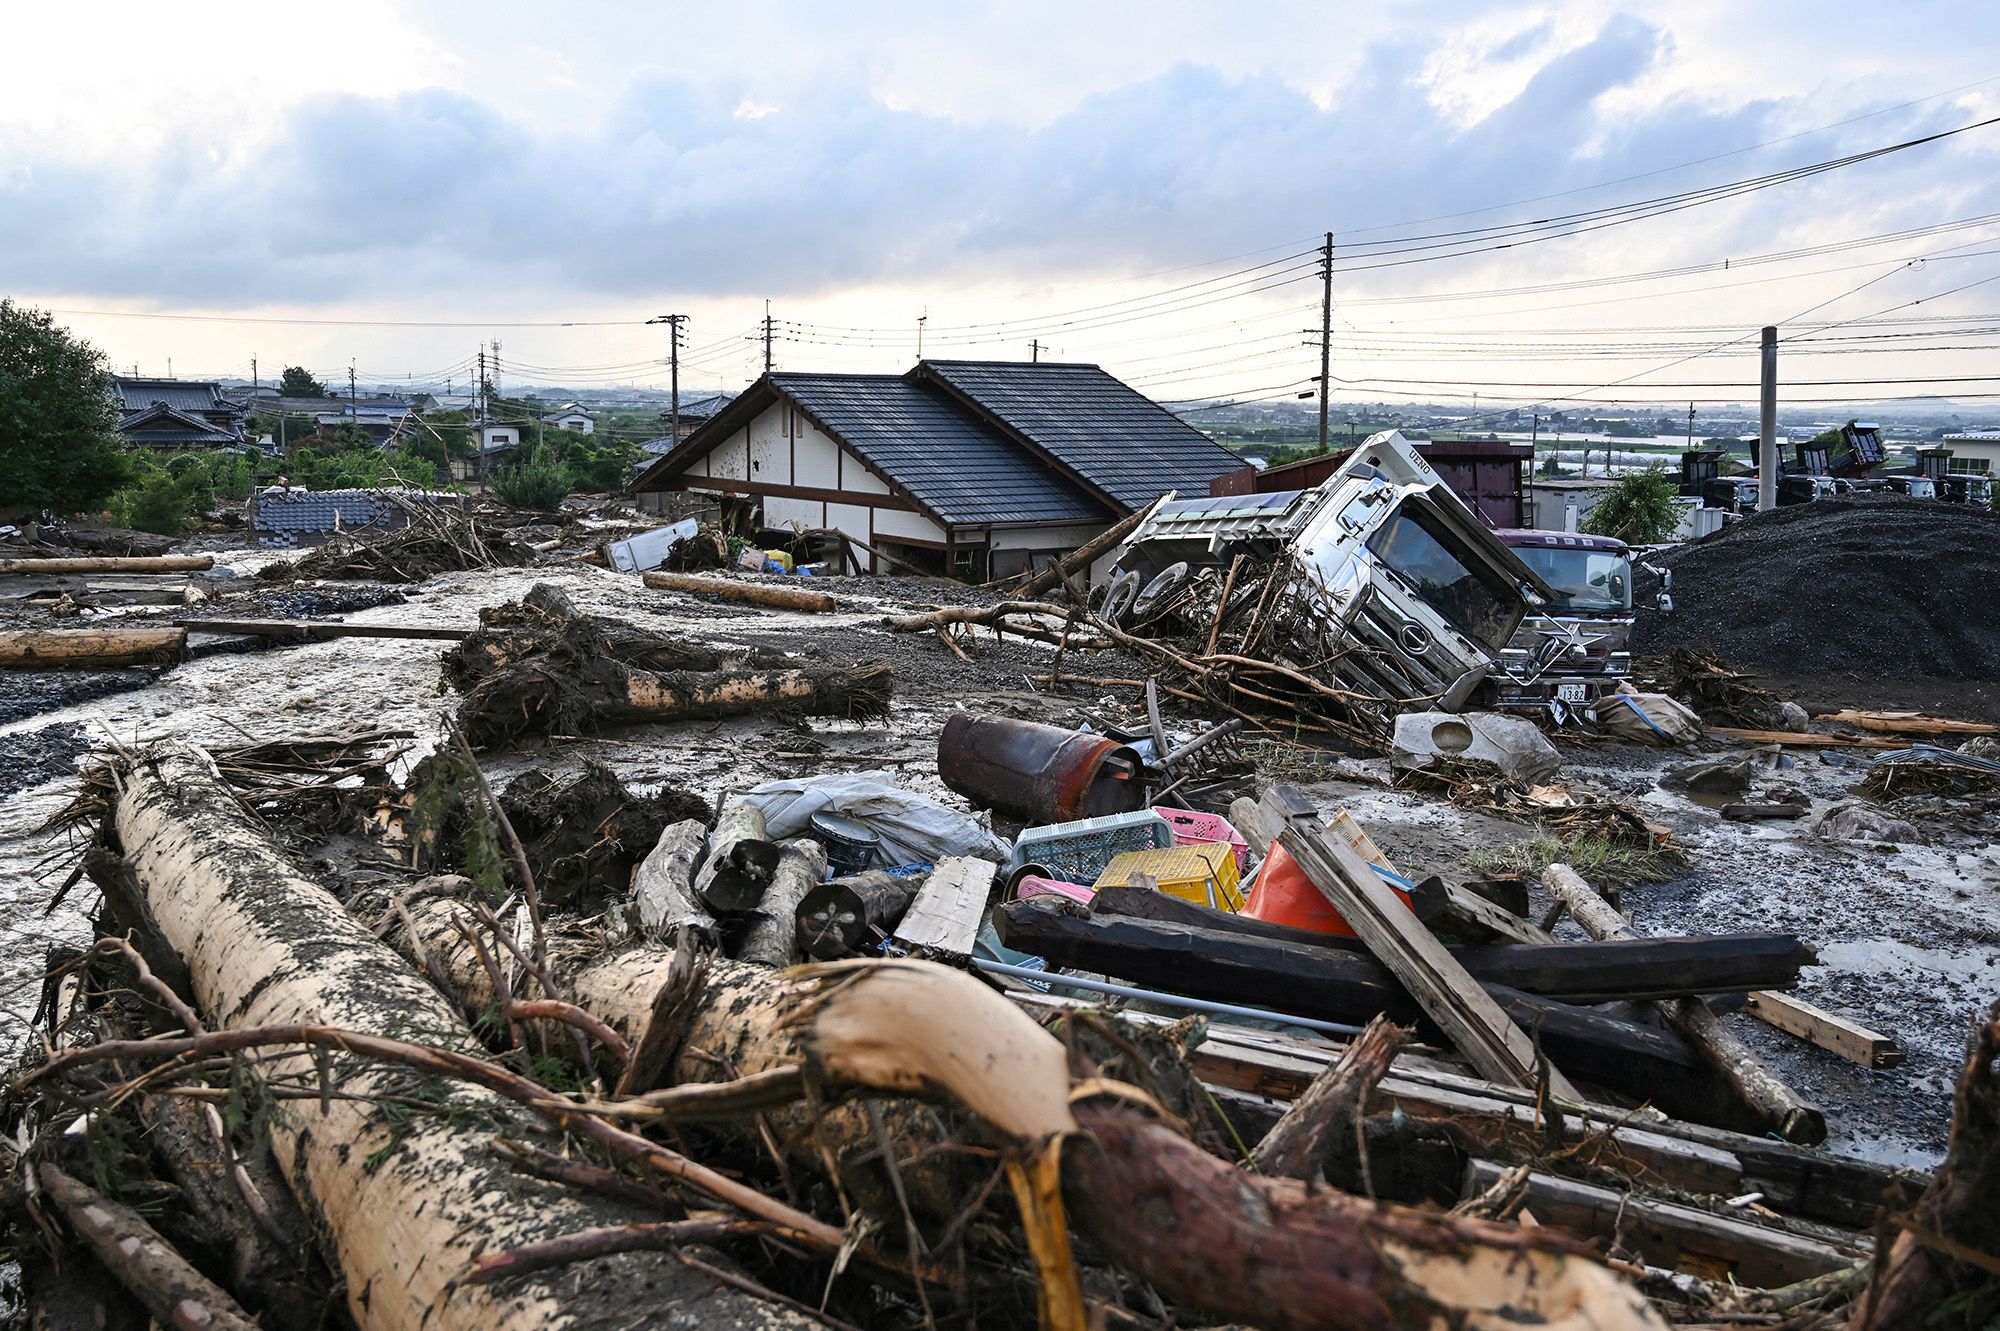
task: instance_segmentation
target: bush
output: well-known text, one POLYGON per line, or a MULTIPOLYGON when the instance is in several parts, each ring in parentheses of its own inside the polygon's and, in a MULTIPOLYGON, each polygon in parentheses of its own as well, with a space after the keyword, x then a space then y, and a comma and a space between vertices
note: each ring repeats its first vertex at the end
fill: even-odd
POLYGON ((122 525, 138 530, 173 537, 185 535, 191 529, 189 488, 164 470, 152 470, 135 485, 119 496, 122 504, 118 511, 122 525))
POLYGON ((525 463, 496 472, 489 485, 494 496, 509 507, 539 512, 554 511, 571 490, 563 468, 552 460, 544 446, 536 445, 525 463))
POLYGON ((1679 513, 1674 501, 1678 496, 1678 484, 1657 466, 1644 472, 1628 474, 1606 493, 1579 524, 1583 533, 1607 536, 1634 544, 1657 544, 1669 539, 1679 522, 1679 513))

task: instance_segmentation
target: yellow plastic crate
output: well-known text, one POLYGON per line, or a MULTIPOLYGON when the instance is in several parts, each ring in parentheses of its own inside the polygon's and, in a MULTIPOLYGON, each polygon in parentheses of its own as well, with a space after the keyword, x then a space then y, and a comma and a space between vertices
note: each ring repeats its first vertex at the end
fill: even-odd
POLYGON ((1147 875, 1154 879, 1163 893, 1221 910, 1239 912, 1244 904, 1232 847, 1225 843, 1216 842, 1120 853, 1112 859, 1093 884, 1096 888, 1129 886, 1133 875, 1147 875))

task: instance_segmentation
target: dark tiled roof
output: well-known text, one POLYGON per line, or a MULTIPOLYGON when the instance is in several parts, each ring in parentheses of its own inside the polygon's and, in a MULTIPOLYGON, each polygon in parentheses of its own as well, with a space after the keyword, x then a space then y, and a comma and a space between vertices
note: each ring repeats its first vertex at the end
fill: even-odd
POLYGON ((238 432, 227 429, 192 411, 170 407, 154 406, 146 409, 125 412, 117 428, 131 442, 154 445, 205 444, 241 444, 244 437, 238 432))
POLYGON ((771 383, 838 440, 947 524, 964 524, 1103 520, 1104 506, 973 414, 934 390, 902 376, 779 373, 770 376, 771 383))
POLYGON ((938 382, 1011 433, 1130 510, 1141 507, 1169 489, 1183 494, 1207 494, 1211 480, 1244 467, 1243 460, 1123 382, 1094 365, 1005 362, 924 361, 909 376, 938 382))
POLYGON ((211 382, 132 378, 113 376, 112 395, 123 411, 142 411, 159 402, 177 410, 198 413, 240 411, 242 406, 223 395, 218 384, 211 382))

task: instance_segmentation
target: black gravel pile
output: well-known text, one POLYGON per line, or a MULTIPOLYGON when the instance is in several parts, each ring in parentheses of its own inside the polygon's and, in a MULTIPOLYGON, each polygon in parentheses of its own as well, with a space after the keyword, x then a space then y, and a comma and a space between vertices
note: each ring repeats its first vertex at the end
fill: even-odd
POLYGON ((1894 496, 1820 501, 1761 513, 1655 559, 1673 572, 1673 613, 1640 609, 1634 649, 1646 654, 1684 645, 1714 651, 1730 664, 1799 676, 1839 672, 1986 680, 2000 675, 2000 514, 1957 504, 1894 496))

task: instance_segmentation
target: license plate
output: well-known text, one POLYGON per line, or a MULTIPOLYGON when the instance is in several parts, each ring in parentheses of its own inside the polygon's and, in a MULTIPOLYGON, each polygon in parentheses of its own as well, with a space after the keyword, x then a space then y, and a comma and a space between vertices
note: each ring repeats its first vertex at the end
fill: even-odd
POLYGON ((1556 692, 1556 700, 1567 703, 1582 703, 1588 701, 1588 685, 1580 683, 1566 683, 1557 685, 1556 692))

